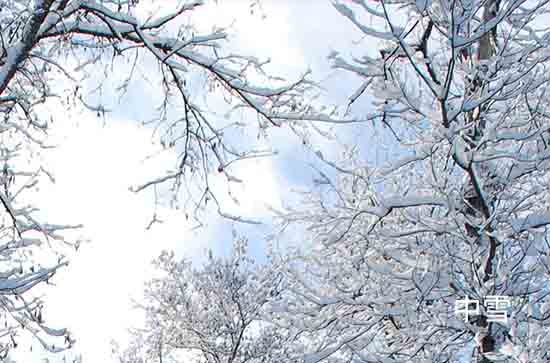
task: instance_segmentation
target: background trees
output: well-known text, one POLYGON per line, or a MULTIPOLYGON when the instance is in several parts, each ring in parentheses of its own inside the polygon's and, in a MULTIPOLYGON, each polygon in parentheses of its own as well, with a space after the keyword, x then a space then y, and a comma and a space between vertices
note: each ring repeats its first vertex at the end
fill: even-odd
POLYGON ((281 287, 281 274, 267 265, 256 264, 246 253, 246 240, 235 240, 231 255, 227 258, 217 258, 210 253, 204 264, 197 268, 188 260, 177 260, 173 253, 165 252, 154 262, 160 274, 149 282, 145 290, 145 298, 140 307, 146 312, 145 326, 134 331, 132 343, 119 355, 120 362, 169 362, 182 360, 200 362, 255 362, 294 361, 290 353, 295 347, 295 341, 289 341, 284 329, 279 329, 268 317, 270 303, 277 300, 281 287))

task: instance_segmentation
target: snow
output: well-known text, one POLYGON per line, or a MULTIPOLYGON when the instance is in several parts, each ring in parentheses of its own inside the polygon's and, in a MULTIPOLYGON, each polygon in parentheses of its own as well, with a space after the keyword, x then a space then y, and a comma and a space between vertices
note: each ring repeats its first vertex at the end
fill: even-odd
POLYGON ((461 167, 466 169, 469 168, 473 158, 473 153, 467 149, 464 139, 460 136, 456 136, 453 142, 453 154, 455 157, 457 162, 461 167))
POLYGON ((339 13, 346 17, 365 34, 371 36, 381 39, 389 40, 394 39, 394 35, 389 32, 380 32, 370 27, 366 26, 362 24, 356 19, 355 14, 351 9, 339 1, 334 1, 333 5, 339 13))
POLYGON ((114 20, 118 22, 129 24, 133 27, 138 26, 138 22, 136 18, 125 13, 121 12, 115 12, 93 0, 80 0, 80 7, 87 10, 96 12, 105 16, 110 19, 114 20))
POLYGON ((550 213, 544 213, 532 213, 525 217, 521 218, 516 218, 511 220, 510 223, 514 231, 518 233, 532 229, 543 227, 550 224, 550 213))
POLYGON ((447 202, 445 199, 432 196, 418 195, 407 195, 405 196, 395 196, 381 197, 381 203, 387 208, 403 208, 423 206, 440 206, 447 207, 447 202))

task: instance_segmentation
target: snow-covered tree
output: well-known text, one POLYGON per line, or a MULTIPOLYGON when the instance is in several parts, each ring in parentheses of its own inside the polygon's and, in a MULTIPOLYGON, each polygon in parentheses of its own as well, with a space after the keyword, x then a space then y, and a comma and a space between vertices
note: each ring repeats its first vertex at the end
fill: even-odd
POLYGON ((269 265, 256 264, 247 254, 247 240, 239 239, 234 243, 231 255, 225 258, 214 257, 211 252, 205 263, 196 269, 188 259, 176 260, 173 253, 165 252, 154 262, 160 276, 146 283, 145 298, 138 306, 146 312, 145 326, 134 330, 131 343, 119 356, 120 361, 126 363, 149 362, 198 362, 229 363, 292 362, 290 351, 297 349, 284 330, 273 322, 270 316, 271 304, 278 300, 282 286, 282 275, 269 265))
POLYGON ((173 169, 167 172, 161 170, 156 178, 136 187, 136 191, 159 185, 171 184, 175 195, 182 185, 197 193, 186 194, 192 207, 203 206, 210 200, 218 201, 209 186, 208 176, 213 171, 231 181, 237 180, 230 172, 229 165, 237 160, 266 154, 244 143, 236 143, 232 133, 244 126, 239 116, 242 110, 256 114, 260 131, 292 119, 305 110, 301 98, 311 85, 303 77, 289 82, 266 75, 263 71, 265 61, 223 49, 223 45, 229 36, 226 31, 212 26, 213 30, 203 33, 193 28, 190 15, 205 3, 201 0, 185 0, 165 2, 156 14, 148 15, 159 2, 128 0, 0 0, 0 111, 2 118, 0 129, 0 206, 2 220, 0 226, 0 254, 2 261, 0 276, 0 358, 11 347, 16 346, 18 330, 24 329, 37 336, 49 350, 56 351, 72 345, 72 340, 66 331, 50 329, 43 322, 48 320, 42 313, 43 304, 33 292, 38 283, 47 283, 58 269, 66 264, 64 249, 69 243, 63 230, 74 227, 40 220, 39 208, 46 208, 36 204, 37 183, 55 177, 41 162, 40 153, 49 145, 47 135, 51 122, 64 122, 59 115, 75 105, 84 107, 101 116, 111 111, 90 89, 103 79, 122 94, 129 93, 139 77, 138 66, 141 62, 158 65, 148 67, 147 77, 152 83, 150 91, 162 99, 156 120, 162 145, 178 154, 173 169), (227 101, 229 113, 225 119, 212 114, 195 96, 196 92, 227 101), (45 339, 45 335, 60 336, 61 343, 54 343, 45 339), (205 88, 201 80, 207 80, 205 88))
MULTIPOLYGON (((297 120, 305 112, 304 93, 313 85, 302 77, 288 82, 264 73, 263 68, 268 61, 223 49, 229 32, 211 23, 212 30, 203 33, 194 26, 190 16, 207 2, 202 0, 185 0, 163 3, 161 8, 154 1, 112 0, 104 1, 82 0, 5 0, 0 3, 1 44, 3 49, 0 74, 0 94, 3 107, 24 116, 32 126, 45 128, 47 120, 34 110, 34 106, 56 97, 69 104, 74 102, 102 115, 109 114, 116 102, 106 101, 92 92, 92 86, 102 89, 98 81, 105 79, 110 88, 118 90, 121 96, 136 93, 131 87, 141 87, 139 65, 144 63, 150 69, 157 65, 156 71, 146 73, 153 99, 160 100, 154 120, 145 120, 155 126, 162 145, 178 155, 171 170, 161 170, 156 178, 132 187, 137 191, 160 185, 170 186, 176 198, 181 187, 188 188, 194 193, 185 193, 185 206, 200 207, 211 201, 215 204, 219 202, 209 185, 209 173, 215 172, 230 182, 238 182, 237 176, 230 175, 230 165, 241 159, 264 156, 270 152, 234 141, 235 131, 253 126, 243 121, 242 112, 248 110, 255 116, 259 133, 271 126, 287 125, 296 129, 290 120, 297 120), (197 95, 210 97, 217 104, 226 102, 225 117, 221 117, 222 109, 211 110, 197 95), (63 80, 63 87, 59 87, 59 79, 63 80)), ((257 7, 257 1, 250 4, 257 7)))
POLYGON ((363 55, 349 59, 335 51, 330 57, 336 69, 354 73, 365 82, 350 98, 352 120, 363 122, 361 128, 376 128, 378 137, 365 139, 365 145, 354 145, 341 161, 327 160, 320 151, 316 154, 331 170, 316 178, 318 186, 297 206, 281 216, 285 224, 299 223, 308 226, 307 246, 289 273, 295 283, 285 293, 288 302, 285 317, 313 343, 305 362, 477 362, 499 360, 511 362, 547 362, 550 343, 548 302, 550 267, 549 225, 550 221, 550 182, 549 34, 546 22, 550 8, 547 0, 444 0, 422 1, 334 0, 335 9, 354 24, 369 46, 363 55), (510 298, 510 307, 501 307, 508 322, 495 322, 490 304, 491 296, 510 298), (478 301, 480 310, 466 319, 455 313, 456 302, 466 298, 478 301), (367 113, 352 106, 362 95, 370 98, 367 113), (392 151, 384 156, 370 157, 377 148, 392 151))

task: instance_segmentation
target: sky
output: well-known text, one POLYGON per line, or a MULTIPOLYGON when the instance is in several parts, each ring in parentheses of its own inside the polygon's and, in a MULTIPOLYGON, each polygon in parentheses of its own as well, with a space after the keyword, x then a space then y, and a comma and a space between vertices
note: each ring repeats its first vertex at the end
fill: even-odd
MULTIPOLYGON (((245 183, 232 189, 240 203, 237 207, 227 198, 221 202, 232 212, 255 216, 266 223, 256 228, 221 219, 215 212, 205 215, 205 227, 193 231, 181 212, 164 207, 155 207, 151 192, 136 194, 129 191, 129 187, 170 166, 175 155, 165 154, 153 164, 143 161, 161 147, 152 142, 152 129, 140 125, 140 119, 154 104, 155 95, 148 94, 146 83, 137 83, 119 104, 111 102, 113 112, 100 117, 79 108, 59 113, 52 135, 59 147, 44 156, 55 174, 56 184, 43 185, 37 198, 46 217, 68 223, 84 223, 84 228, 77 233, 88 240, 71 258, 70 265, 55 276, 55 287, 46 290, 47 309, 44 314, 46 322, 70 329, 77 341, 74 353, 82 353, 86 362, 113 362, 110 342, 114 339, 123 345, 127 338, 126 330, 139 322, 141 315, 131 309, 133 299, 139 299, 142 286, 152 271, 150 261, 164 249, 173 249, 179 254, 199 260, 209 247, 223 254, 230 248, 232 230, 249 237, 252 253, 261 258, 264 246, 263 238, 269 231, 269 216, 266 204, 279 208, 294 197, 291 190, 309 185, 315 174, 310 164, 317 162, 312 152, 304 150, 297 139, 283 130, 273 130, 264 142, 280 151, 276 157, 241 162, 234 171, 245 183), (156 208, 164 223, 145 229, 156 208)), ((292 78, 310 68, 329 90, 325 97, 332 102, 342 102, 358 85, 357 80, 344 74, 332 75, 325 57, 334 49, 348 50, 359 46, 351 42, 361 40, 350 24, 333 9, 329 1, 261 1, 262 8, 251 15, 248 0, 235 0, 204 8, 193 13, 194 21, 206 27, 233 23, 230 47, 245 54, 272 58, 267 71, 292 78)), ((23 344, 14 356, 22 361, 36 361, 42 353, 23 344)), ((325 157, 338 157, 339 144, 325 142, 319 144, 325 157)), ((341 128, 339 136, 360 137, 350 129, 341 128)), ((142 64, 142 73, 154 77, 148 68, 155 64, 142 64)), ((62 361, 63 355, 49 356, 50 362, 62 361)), ((114 101, 103 95, 103 102, 114 101)))

